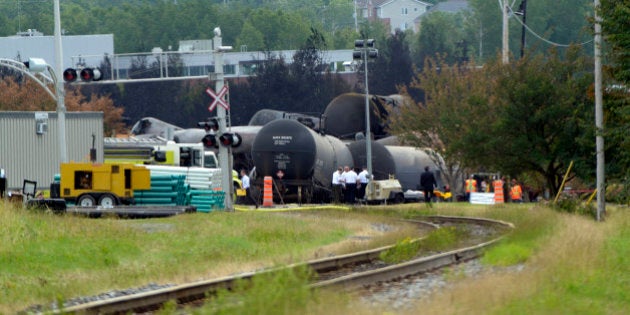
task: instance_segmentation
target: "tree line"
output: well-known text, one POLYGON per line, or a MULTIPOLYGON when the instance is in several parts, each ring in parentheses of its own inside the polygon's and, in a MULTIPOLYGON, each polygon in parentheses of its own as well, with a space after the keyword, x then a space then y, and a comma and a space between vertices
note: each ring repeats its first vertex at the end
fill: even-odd
MULTIPOLYGON (((380 23, 362 23, 358 34, 350 27, 347 37, 332 36, 329 29, 303 17, 309 5, 289 13, 277 11, 268 0, 266 6, 254 1, 229 1, 241 6, 248 16, 239 16, 239 28, 231 29, 228 23, 199 23, 191 38, 180 32, 181 39, 208 38, 216 25, 221 25, 226 42, 241 43, 244 25, 250 23, 255 30, 268 30, 257 24, 269 19, 275 22, 290 21, 284 27, 300 34, 306 25, 303 35, 279 44, 273 36, 259 38, 263 48, 295 48, 299 50, 291 62, 269 53, 252 76, 244 80, 229 82, 233 125, 244 125, 258 109, 266 108, 305 113, 320 113, 335 96, 348 91, 363 92, 363 70, 359 70, 354 80, 349 81, 330 71, 321 71, 321 56, 327 49, 350 48, 355 38, 375 38, 380 57, 368 64, 370 92, 385 95, 399 93, 409 95, 412 100, 401 109, 402 116, 396 118, 390 131, 417 147, 431 147, 444 157, 445 166, 476 170, 484 168, 519 177, 530 183, 556 191, 569 162, 574 161, 576 166, 573 175, 587 183, 594 182, 594 126, 592 72, 592 44, 588 43, 590 18, 588 1, 529 2, 527 22, 533 30, 554 42, 578 43, 568 47, 556 47, 545 41, 529 40, 524 58, 512 57, 509 65, 498 62, 500 12, 493 1, 469 0, 472 11, 461 13, 432 13, 421 20, 419 34, 399 31, 392 34, 380 23), (300 23, 290 19, 292 14, 301 15, 300 23), (560 14, 562 9, 575 14, 560 14)), ((207 80, 184 82, 138 83, 69 87, 69 94, 83 95, 78 104, 111 100, 106 110, 123 108, 129 124, 143 116, 153 116, 188 128, 208 116, 207 106, 210 100, 203 92, 208 85, 207 80)), ((628 127, 630 119, 627 87, 627 35, 622 31, 629 4, 608 0, 602 0, 604 29, 607 40, 605 90, 607 179, 623 183, 629 180, 630 153, 628 127)), ((0 91, 15 90, 15 96, 0 96, 0 109, 7 109, 8 104, 32 102, 27 93, 18 91, 28 85, 23 79, 11 86, 12 77, 0 68, 0 74, 7 83, 0 91)), ((152 10, 174 6, 174 2, 129 1, 122 4, 113 1, 103 9, 113 12, 127 5, 127 15, 146 5, 154 6, 152 10)), ((218 2, 178 0, 177 4, 207 6, 205 11, 198 7, 197 14, 216 14, 227 7, 218 2)), ((146 16, 120 21, 119 25, 130 23, 127 34, 132 34, 135 22, 153 27, 155 19, 146 16)), ((511 22, 511 51, 519 51, 520 25, 511 22)), ((132 68, 159 71, 157 66, 138 60, 132 68)), ((42 107, 55 108, 50 101, 40 101, 42 107)), ((110 131, 121 131, 120 125, 111 125, 110 131)), ((84 10, 97 10, 86 1, 84 10)), ((150 35, 145 37, 147 42, 154 42, 150 35)), ((176 65, 169 73, 178 71, 176 65)), ((133 40, 138 34, 127 37, 133 40)))

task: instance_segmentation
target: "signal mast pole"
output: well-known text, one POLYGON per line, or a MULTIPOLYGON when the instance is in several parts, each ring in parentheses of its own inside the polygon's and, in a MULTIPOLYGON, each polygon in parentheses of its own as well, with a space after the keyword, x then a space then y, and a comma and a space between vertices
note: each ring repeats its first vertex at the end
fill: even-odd
MULTIPOLYGON (((219 145, 219 154, 218 158, 221 169, 221 182, 222 188, 225 193, 224 200, 224 206, 226 211, 234 211, 233 207, 232 198, 233 194, 232 177, 232 171, 230 165, 231 148, 229 146, 219 145)), ((221 30, 218 26, 214 30, 213 46, 214 52, 214 59, 215 91, 221 91, 224 86, 223 57, 223 51, 231 50, 231 46, 222 46, 221 30)), ((226 109, 221 106, 217 106, 218 134, 221 135, 226 132, 226 109)))
POLYGON ((56 77, 55 88, 56 86, 56 94, 59 135, 60 162, 63 163, 68 162, 67 153, 65 117, 66 110, 65 101, 64 81, 59 77, 63 72, 62 42, 61 37, 60 7, 59 0, 54 0, 54 43, 56 63, 55 73, 56 77))

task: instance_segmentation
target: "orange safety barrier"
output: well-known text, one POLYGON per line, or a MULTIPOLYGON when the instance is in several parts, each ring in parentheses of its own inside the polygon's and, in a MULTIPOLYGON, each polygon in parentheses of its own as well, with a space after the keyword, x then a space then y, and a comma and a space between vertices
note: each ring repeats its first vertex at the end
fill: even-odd
POLYGON ((273 207, 273 200, 272 181, 272 177, 270 176, 265 176, 264 179, 263 199, 263 203, 262 206, 265 207, 273 207))
POLYGON ((494 198, 495 204, 500 203, 504 203, 504 202, 503 181, 499 180, 495 180, 493 183, 494 189, 494 198))

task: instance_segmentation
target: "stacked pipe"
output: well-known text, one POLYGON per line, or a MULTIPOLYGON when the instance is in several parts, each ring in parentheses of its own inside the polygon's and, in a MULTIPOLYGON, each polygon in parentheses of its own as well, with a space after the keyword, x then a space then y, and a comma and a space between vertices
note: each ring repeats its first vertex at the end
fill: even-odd
POLYGON ((167 175, 155 174, 151 173, 151 190, 138 190, 134 191, 134 198, 137 205, 186 205, 186 195, 190 187, 185 182, 186 177, 183 175, 167 175))
POLYGON ((152 175, 162 174, 163 175, 172 175, 177 174, 186 176, 185 182, 190 185, 191 189, 212 190, 217 190, 221 189, 221 169, 214 169, 195 167, 181 167, 173 166, 151 165, 143 165, 148 169, 149 169, 152 175))
POLYGON ((221 189, 221 173, 220 169, 212 169, 191 167, 187 168, 166 166, 145 165, 150 170, 153 184, 153 176, 181 176, 184 180, 186 189, 182 194, 177 194, 180 199, 181 205, 191 205, 196 207, 198 212, 210 212, 216 210, 224 209, 224 193, 221 189))
POLYGON ((224 203, 224 198, 225 194, 223 191, 205 190, 190 190, 187 194, 187 204, 197 207, 197 212, 203 212, 207 213, 216 210, 221 210, 225 208, 224 203))

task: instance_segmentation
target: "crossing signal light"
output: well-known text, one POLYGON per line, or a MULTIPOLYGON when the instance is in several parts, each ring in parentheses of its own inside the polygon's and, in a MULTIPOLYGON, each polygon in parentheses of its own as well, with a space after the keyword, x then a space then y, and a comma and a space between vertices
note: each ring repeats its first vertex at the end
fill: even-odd
POLYGON ((202 138, 202 142, 205 148, 218 148, 218 142, 214 134, 207 134, 202 138))
POLYGON ((102 72, 97 68, 84 68, 77 72, 77 70, 72 68, 67 68, 69 69, 64 70, 63 75, 65 82, 75 82, 80 75, 81 80, 85 82, 94 81, 98 81, 102 79, 102 72))
POLYGON ((373 58, 378 58, 378 50, 374 48, 375 46, 375 39, 362 39, 360 40, 355 40, 354 47, 355 45, 355 49, 353 52, 353 59, 373 58))
POLYGON ((219 141, 220 141, 222 145, 227 146, 236 147, 240 145, 242 141, 242 137, 239 134, 235 133, 224 133, 219 137, 219 141))
POLYGON ((102 79, 102 75, 101 71, 97 68, 85 68, 81 70, 80 75, 82 80, 85 81, 98 81, 102 79))
POLYGON ((355 40, 354 46, 356 47, 354 48, 365 48, 365 47, 369 48, 373 48, 375 43, 375 40, 373 39, 367 39, 363 40, 355 40))
POLYGON ((64 81, 69 82, 75 82, 78 77, 76 70, 71 68, 67 68, 69 69, 64 70, 63 75, 64 81))
POLYGON ((211 130, 213 130, 215 131, 219 129, 219 124, 217 118, 216 118, 212 117, 214 118, 209 118, 208 120, 201 122, 199 122, 197 123, 198 127, 201 127, 205 129, 206 131, 207 132, 211 130))

